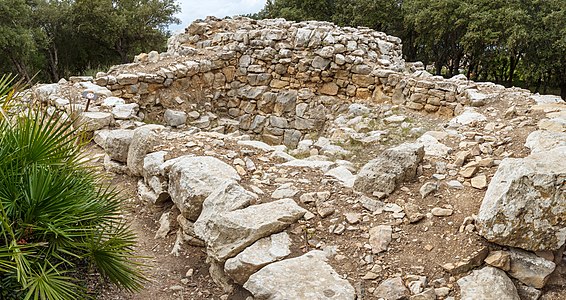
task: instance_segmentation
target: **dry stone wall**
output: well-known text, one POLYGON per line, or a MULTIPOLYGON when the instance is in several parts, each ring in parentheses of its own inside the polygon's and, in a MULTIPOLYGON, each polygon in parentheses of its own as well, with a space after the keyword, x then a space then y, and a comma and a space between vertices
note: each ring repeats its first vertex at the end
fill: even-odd
MULTIPOLYGON (((146 119, 161 122, 166 109, 183 112, 189 117, 183 122, 197 127, 226 132, 241 130, 271 144, 284 144, 293 147, 309 133, 322 133, 332 115, 344 110, 353 101, 385 102, 390 101, 415 109, 452 116, 457 105, 472 102, 469 92, 475 85, 460 77, 449 80, 433 76, 421 70, 409 76, 406 71, 422 69, 422 64, 405 64, 401 54, 402 47, 400 39, 366 28, 342 28, 326 22, 291 22, 280 19, 255 21, 247 18, 223 19, 208 18, 204 21, 191 24, 184 34, 175 35, 168 41, 168 52, 160 54, 156 52, 137 55, 135 63, 113 67, 109 72, 96 74, 96 83, 111 90, 113 95, 139 104, 146 119)), ((179 125, 177 120, 170 125, 179 125)))

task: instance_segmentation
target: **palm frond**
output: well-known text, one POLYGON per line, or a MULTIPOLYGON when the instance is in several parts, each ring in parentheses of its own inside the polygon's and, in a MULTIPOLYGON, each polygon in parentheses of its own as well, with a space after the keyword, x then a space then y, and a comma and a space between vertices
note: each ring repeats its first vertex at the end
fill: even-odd
POLYGON ((90 239, 86 241, 87 256, 99 272, 113 283, 130 291, 139 291, 143 286, 143 282, 147 281, 139 269, 144 264, 132 262, 136 259, 142 258, 134 255, 135 235, 124 223, 114 225, 110 230, 108 228, 102 229, 94 234, 90 239))
MULTIPOLYGON (((75 283, 73 278, 63 275, 68 272, 57 270, 57 269, 61 264, 53 266, 48 263, 48 260, 42 265, 38 266, 37 269, 30 278, 28 283, 23 287, 28 291, 24 299, 25 300, 33 299, 36 300, 56 300, 79 299, 79 293, 81 288, 75 283)), ((85 293, 80 293, 82 296, 85 293)))

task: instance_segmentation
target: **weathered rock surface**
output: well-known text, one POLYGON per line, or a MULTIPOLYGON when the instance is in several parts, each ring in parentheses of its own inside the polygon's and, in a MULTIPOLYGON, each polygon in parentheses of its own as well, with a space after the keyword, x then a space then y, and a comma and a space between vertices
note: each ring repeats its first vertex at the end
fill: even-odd
POLYGON ((158 133, 162 131, 164 127, 160 125, 155 125, 145 125, 134 130, 127 157, 127 166, 132 175, 137 176, 142 175, 145 155, 151 152, 158 141, 158 133))
POLYGON ((531 153, 537 153, 546 151, 554 149, 554 148, 566 146, 566 133, 562 132, 558 132, 546 131, 538 130, 540 131, 535 131, 529 134, 526 141, 525 146, 531 149, 531 153))
POLYGON ((388 246, 392 239, 392 227, 388 225, 380 225, 370 229, 369 232, 370 237, 369 240, 373 253, 378 253, 383 252, 388 250, 388 246))
POLYGON ((178 126, 183 125, 186 123, 187 119, 187 114, 185 113, 186 112, 167 109, 164 114, 164 120, 167 125, 175 127, 178 126))
POLYGON ((384 280, 379 285, 375 290, 373 294, 378 298, 381 298, 389 300, 397 300, 406 299, 409 294, 409 290, 405 286, 401 277, 395 277, 384 280))
POLYGON ((195 223, 195 233, 206 242, 209 256, 213 257, 216 261, 223 261, 235 255, 256 241, 262 238, 281 231, 302 217, 307 211, 300 207, 291 199, 282 199, 277 201, 250 206, 246 208, 232 211, 217 215, 213 218, 209 218, 206 223, 199 220, 195 223))
POLYGON ((316 299, 329 299, 352 300, 356 298, 356 294, 354 289, 347 280, 343 279, 325 261, 324 252, 315 250, 296 258, 288 259, 268 265, 256 273, 250 276, 249 280, 243 286, 254 295, 254 299, 261 300, 316 299))
POLYGON ((78 122, 80 125, 82 130, 87 131, 93 131, 101 129, 106 127, 110 125, 114 120, 112 114, 104 112, 84 112, 79 115, 78 122))
POLYGON ((539 289, 543 287, 556 266, 554 262, 547 260, 529 252, 518 249, 511 249, 510 254, 510 267, 508 274, 525 284, 539 289))
POLYGON ((496 173, 492 179, 482 203, 478 216, 478 225, 480 234, 490 241, 503 245, 522 248, 531 251, 556 250, 564 244, 566 239, 566 221, 564 217, 566 210, 566 147, 559 147, 550 151, 533 154, 526 158, 516 159, 509 158, 502 161, 496 173))
POLYGON ((364 165, 358 174, 354 184, 354 189, 358 191, 370 194, 377 192, 388 194, 392 193, 398 185, 405 181, 415 178, 418 166, 423 159, 424 153, 424 146, 415 144, 403 144, 396 147, 385 150, 377 158, 370 161, 364 165))
POLYGON ((224 265, 225 271, 234 281, 240 284, 244 284, 253 273, 265 266, 287 256, 291 253, 289 248, 291 244, 291 241, 287 233, 282 232, 259 240, 234 257, 227 260, 224 265))
POLYGON ((461 296, 461 300, 476 300, 480 299, 485 300, 520 300, 516 288, 511 280, 503 271, 493 267, 485 267, 481 269, 473 271, 470 275, 463 277, 457 281, 460 288, 461 296))
POLYGON ((218 159, 213 157, 196 157, 184 156, 176 159, 169 172, 169 192, 173 201, 177 207, 186 218, 193 221, 197 220, 201 212, 204 200, 217 188, 221 186, 228 181, 239 181, 240 177, 234 168, 218 159))
POLYGON ((134 130, 113 130, 108 132, 105 145, 105 149, 110 158, 116 161, 121 162, 127 162, 129 146, 130 146, 134 134, 134 130))

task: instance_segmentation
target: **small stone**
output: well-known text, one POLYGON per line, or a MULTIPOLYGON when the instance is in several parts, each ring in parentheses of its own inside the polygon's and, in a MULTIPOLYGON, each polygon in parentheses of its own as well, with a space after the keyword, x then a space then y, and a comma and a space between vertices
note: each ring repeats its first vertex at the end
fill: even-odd
POLYGON ((375 200, 366 196, 362 195, 358 200, 362 206, 363 207, 373 213, 380 214, 383 212, 385 204, 381 201, 375 200))
POLYGON ((453 214, 453 210, 451 209, 436 207, 432 209, 431 212, 434 216, 443 217, 451 216, 453 214))
POLYGON ((460 182, 457 180, 451 180, 447 182, 448 187, 454 189, 463 189, 464 187, 461 182, 460 182))
POLYGON ((282 185, 278 188, 272 193, 271 197, 275 199, 292 198, 300 191, 291 184, 292 183, 288 183, 282 185))
POLYGON ((345 231, 346 227, 342 224, 338 224, 334 230, 333 233, 340 235, 341 234, 345 231))
POLYGON ((510 254, 506 251, 491 251, 488 256, 485 260, 486 263, 490 265, 498 268, 503 270, 504 271, 509 271, 510 269, 510 254))
POLYGON ((192 269, 190 269, 186 272, 185 277, 192 277, 194 273, 194 269, 190 268, 192 269))
POLYGON ((471 180, 471 186, 477 189, 483 189, 487 187, 487 179, 486 175, 480 175, 475 177, 474 176, 471 180))
POLYGON ((434 192, 438 189, 438 184, 434 182, 427 182, 421 187, 419 191, 421 195, 422 200, 430 194, 434 192))
POLYGON ((387 251, 389 245, 392 239, 392 227, 388 225, 380 225, 370 229, 369 232, 370 236, 369 240, 370 246, 371 244, 372 252, 375 254, 382 252, 387 251))
POLYGON ((464 168, 460 173, 464 178, 470 178, 474 176, 478 169, 477 167, 466 167, 468 168, 464 168))
POLYGON ((345 213, 344 215, 346 219, 346 221, 350 224, 355 224, 359 223, 361 215, 358 213, 345 213))
POLYGON ((374 280, 378 278, 379 276, 379 275, 371 271, 367 272, 362 278, 364 280, 374 280))
POLYGON ((435 288, 434 290, 437 297, 441 297, 443 298, 449 295, 450 291, 450 288, 446 287, 442 287, 438 288, 435 288))
POLYGON ((321 205, 317 205, 317 213, 322 217, 320 218, 325 218, 331 215, 335 212, 335 208, 330 205, 326 204, 319 204, 321 205))

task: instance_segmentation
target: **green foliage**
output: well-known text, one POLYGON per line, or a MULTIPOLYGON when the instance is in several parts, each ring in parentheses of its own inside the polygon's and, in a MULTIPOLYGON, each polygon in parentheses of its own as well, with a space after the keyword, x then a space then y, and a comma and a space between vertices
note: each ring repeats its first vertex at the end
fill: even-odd
POLYGON ((165 42, 168 36, 167 25, 180 22, 173 15, 180 10, 175 0, 7 0, 0 0, 0 51, 7 60, 0 61, 0 74, 14 72, 18 73, 29 81, 30 75, 40 71, 39 78, 43 80, 57 81, 62 77, 81 74, 89 69, 106 68, 113 64, 129 62, 137 54, 154 50, 164 50, 165 42))
POLYGON ((566 41, 566 0, 472 0, 468 1, 450 0, 313 0, 306 1, 288 0, 268 0, 263 10, 253 16, 257 18, 272 18, 281 17, 296 21, 313 20, 332 21, 341 26, 365 26, 401 37, 404 44, 404 53, 408 61, 422 61, 427 65, 432 65, 435 73, 441 75, 452 76, 464 71, 469 78, 476 80, 489 80, 508 85, 521 84, 536 91, 546 92, 548 86, 560 87, 562 98, 566 98, 566 41))
POLYGON ((77 140, 78 133, 67 120, 55 115, 50 116, 39 110, 31 108, 27 115, 0 119, 0 299, 83 299, 88 298, 79 274, 94 271, 121 287, 131 291, 140 289, 145 279, 139 270, 139 264, 133 262, 135 237, 119 217, 121 200, 118 194, 103 184, 99 173, 85 164, 81 145, 77 140))

